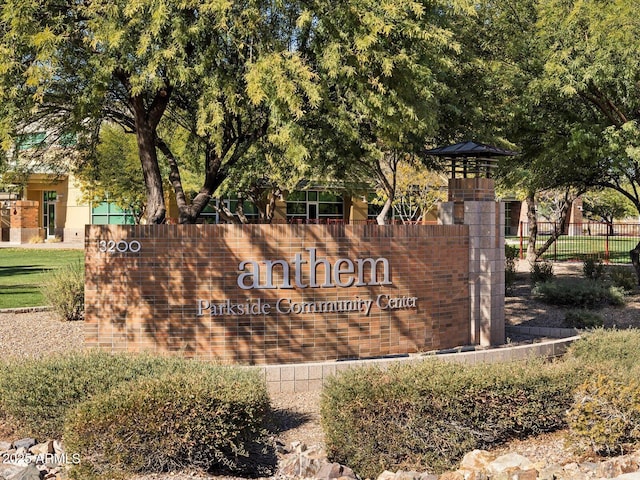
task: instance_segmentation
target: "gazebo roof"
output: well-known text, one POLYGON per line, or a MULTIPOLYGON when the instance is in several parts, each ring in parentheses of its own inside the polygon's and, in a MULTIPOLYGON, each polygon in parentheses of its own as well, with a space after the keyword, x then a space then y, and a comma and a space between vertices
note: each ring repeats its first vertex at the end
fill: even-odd
POLYGON ((448 146, 440 147, 425 151, 424 154, 428 156, 435 156, 450 160, 451 164, 451 172, 452 178, 455 178, 457 173, 466 178, 468 176, 486 176, 487 178, 491 176, 491 172, 496 166, 498 157, 514 156, 519 154, 518 152, 471 141, 467 141, 448 146))
POLYGON ((493 146, 471 141, 467 141, 451 145, 428 150, 424 152, 426 155, 448 157, 452 158, 467 157, 479 157, 514 156, 520 154, 517 152, 493 146))

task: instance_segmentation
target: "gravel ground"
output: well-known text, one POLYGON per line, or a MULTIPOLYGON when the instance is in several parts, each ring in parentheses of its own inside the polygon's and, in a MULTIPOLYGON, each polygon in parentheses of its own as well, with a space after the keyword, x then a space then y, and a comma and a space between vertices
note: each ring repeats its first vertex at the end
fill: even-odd
POLYGON ((51 312, 38 312, 12 313, 0 312, 0 354, 4 359, 19 357, 25 358, 32 357, 40 357, 61 352, 78 350, 83 348, 83 322, 65 322, 57 320, 51 312))
MULTIPOLYGON (((83 322, 62 322, 55 320, 50 312, 7 313, 0 311, 0 355, 4 358, 19 358, 40 357, 59 352, 83 349, 83 322)), ((300 441, 308 445, 323 445, 323 437, 319 417, 320 392, 274 394, 271 398, 275 423, 280 425, 276 435, 278 440, 287 445, 294 441, 300 441)), ((505 300, 507 324, 535 326, 563 326, 564 310, 542 304, 531 299, 527 278, 528 265, 522 261, 518 267, 520 272, 514 293, 505 300)), ((500 452, 514 451, 528 457, 531 461, 562 464, 578 460, 572 451, 565 447, 565 432, 557 432, 522 441, 515 441, 501 448, 500 452)), ((625 307, 601 310, 607 325, 630 326, 640 326, 640 296, 633 295, 625 307)), ((134 477, 130 480, 147 480, 229 479, 233 477, 210 476, 194 470, 171 474, 153 474, 134 477)), ((582 264, 555 264, 554 269, 555 275, 580 275, 582 264)), ((0 424, 0 440, 8 435, 6 427, 0 424)))

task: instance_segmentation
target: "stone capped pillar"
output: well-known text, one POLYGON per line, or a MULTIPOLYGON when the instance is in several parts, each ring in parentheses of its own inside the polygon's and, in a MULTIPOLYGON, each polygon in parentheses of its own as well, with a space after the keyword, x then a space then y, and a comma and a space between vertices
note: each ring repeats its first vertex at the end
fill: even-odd
POLYGON ((15 243, 27 243, 33 237, 42 235, 38 224, 39 214, 39 206, 37 201, 28 201, 22 200, 13 202, 12 201, 10 213, 10 242, 15 243))
POLYGON ((495 200, 495 184, 492 178, 455 178, 449 180, 449 201, 439 206, 439 222, 443 224, 464 224, 469 226, 470 245, 469 266, 471 337, 471 344, 488 345, 504 344, 505 340, 505 322, 504 305, 505 299, 504 204, 495 200))

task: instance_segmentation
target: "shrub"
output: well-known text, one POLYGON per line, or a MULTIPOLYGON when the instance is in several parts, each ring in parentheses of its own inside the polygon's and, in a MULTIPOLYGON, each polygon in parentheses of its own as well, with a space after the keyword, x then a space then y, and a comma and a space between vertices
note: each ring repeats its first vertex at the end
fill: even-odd
POLYGON ((584 382, 576 391, 574 403, 568 412, 567 417, 572 439, 579 444, 588 444, 596 453, 615 454, 622 453, 640 445, 640 383, 634 378, 629 378, 622 380, 600 374, 584 382))
POLYGON ((598 329, 585 335, 571 345, 565 358, 574 359, 585 368, 594 369, 598 368, 611 375, 624 376, 631 374, 636 369, 640 367, 640 329, 619 330, 598 329))
POLYGON ((323 392, 321 402, 322 424, 329 456, 334 460, 349 465, 362 477, 374 478, 383 470, 427 470, 439 472, 449 469, 467 452, 476 448, 487 448, 512 439, 554 430, 565 426, 564 414, 572 401, 572 393, 580 377, 573 374, 572 362, 545 364, 540 361, 472 366, 441 363, 437 361, 426 361, 419 364, 391 366, 387 371, 376 368, 354 369, 330 379, 323 392))
POLYGON ((518 258, 519 252, 517 247, 506 244, 505 247, 505 293, 509 293, 512 291, 516 278, 516 259, 518 258))
POLYGON ((594 280, 598 280, 603 278, 604 274, 604 265, 601 259, 597 259, 592 257, 586 257, 583 263, 583 274, 585 278, 594 280))
POLYGON ((580 329, 602 327, 604 323, 602 316, 595 312, 587 310, 571 310, 566 313, 565 318, 565 323, 571 327, 580 329))
POLYGON ((249 454, 266 449, 267 441, 263 426, 269 403, 265 384, 256 372, 238 368, 218 367, 194 362, 175 372, 169 372, 153 378, 145 377, 97 395, 67 413, 63 440, 68 451, 81 452, 84 465, 76 469, 75 478, 85 478, 90 473, 101 478, 109 472, 153 472, 172 471, 186 466, 206 469, 221 468, 226 471, 260 473, 268 473, 273 464, 251 463, 256 459, 249 454))
POLYGON ((538 283, 533 290, 533 294, 542 301, 548 304, 581 308, 593 308, 605 305, 624 305, 624 292, 617 288, 598 281, 583 279, 571 279, 557 279, 550 281, 538 283))
POLYGON ((530 273, 531 284, 535 285, 539 283, 549 281, 554 278, 553 268, 553 264, 546 261, 536 262, 532 265, 530 273))
POLYGON ((0 372, 0 410, 4 410, 14 425, 25 435, 41 438, 59 438, 62 434, 64 417, 68 411, 93 396, 107 391, 119 384, 144 376, 154 375, 175 368, 176 360, 144 356, 114 355, 103 352, 95 351, 51 356, 43 359, 14 361, 4 365, 0 372))
POLYGON ((47 303, 52 306, 54 311, 61 320, 82 320, 84 317, 84 270, 81 262, 76 262, 56 269, 49 273, 41 290, 47 303))
POLYGON ((635 272, 631 268, 623 266, 614 266, 609 269, 608 276, 610 283, 628 293, 635 290, 638 281, 635 272))

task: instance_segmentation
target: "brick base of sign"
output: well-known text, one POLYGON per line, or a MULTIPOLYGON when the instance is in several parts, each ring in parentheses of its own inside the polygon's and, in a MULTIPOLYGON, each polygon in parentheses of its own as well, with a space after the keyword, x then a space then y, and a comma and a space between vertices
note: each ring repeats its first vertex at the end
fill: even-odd
POLYGON ((85 342, 89 346, 115 351, 170 353, 228 363, 259 364, 307 362, 366 358, 444 349, 470 343, 469 254, 469 228, 465 225, 242 225, 180 225, 134 226, 94 225, 86 228, 85 342), (369 267, 377 261, 375 272, 369 267))

